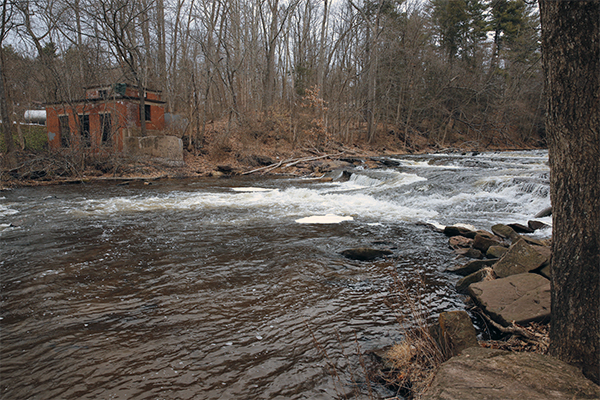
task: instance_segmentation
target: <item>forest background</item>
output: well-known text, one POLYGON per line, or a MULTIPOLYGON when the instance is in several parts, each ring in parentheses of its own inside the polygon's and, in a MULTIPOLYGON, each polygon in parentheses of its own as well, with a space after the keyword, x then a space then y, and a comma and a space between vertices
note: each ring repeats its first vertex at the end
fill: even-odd
MULTIPOLYGON (((4 0, 2 9, 1 58, 3 120, 21 121, 25 110, 40 108, 47 102, 70 102, 83 98, 85 86, 122 82, 162 91, 167 111, 184 116, 188 122, 183 139, 188 155, 209 157, 211 161, 248 159, 248 154, 286 155, 309 148, 314 153, 345 149, 368 149, 372 151, 429 151, 446 148, 486 149, 545 147, 543 76, 540 49, 539 17, 536 3, 519 0, 211 0, 4 0)), ((20 139, 21 149, 27 149, 28 143, 20 139)))

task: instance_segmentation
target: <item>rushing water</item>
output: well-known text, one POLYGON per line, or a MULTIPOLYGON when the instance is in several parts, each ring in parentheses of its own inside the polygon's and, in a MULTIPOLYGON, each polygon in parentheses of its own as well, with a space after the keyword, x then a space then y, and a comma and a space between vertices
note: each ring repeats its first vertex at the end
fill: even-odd
POLYGON ((0 369, 1 399, 330 399, 352 391, 352 370, 360 385, 360 371, 356 371, 357 346, 364 350, 390 345, 402 338, 396 315, 408 312, 401 306, 392 312, 386 304, 395 273, 406 285, 411 296, 425 304, 432 318, 442 311, 464 308, 463 299, 452 288, 457 278, 442 271, 456 262, 444 236, 417 222, 441 224, 468 223, 487 230, 495 223, 525 222, 549 204, 547 152, 515 152, 493 154, 408 156, 395 158, 398 166, 375 170, 355 169, 348 182, 319 182, 309 179, 248 177, 227 179, 163 180, 145 186, 141 181, 119 186, 115 182, 17 189, 0 193, 1 342, 0 369), (374 262, 349 261, 338 253, 357 245, 391 249, 394 255, 374 262), (305 218, 330 214, 345 218, 337 224, 316 224, 305 218), (326 369, 328 361, 319 348, 323 348, 339 372, 343 387, 326 369))

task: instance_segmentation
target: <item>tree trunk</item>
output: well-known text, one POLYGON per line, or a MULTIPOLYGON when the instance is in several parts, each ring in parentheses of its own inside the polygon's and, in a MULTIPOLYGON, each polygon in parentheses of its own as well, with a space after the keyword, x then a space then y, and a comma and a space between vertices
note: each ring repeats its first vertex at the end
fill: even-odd
POLYGON ((3 136, 6 148, 6 151, 3 164, 8 170, 15 168, 17 163, 14 143, 12 135, 12 124, 8 109, 8 103, 5 88, 4 80, 5 68, 3 60, 3 55, 0 54, 0 116, 2 120, 2 125, 3 136))
POLYGON ((266 69, 264 81, 263 106, 263 112, 266 114, 270 109, 273 103, 275 95, 275 58, 276 42, 278 34, 278 24, 279 0, 274 0, 273 2, 269 2, 269 9, 272 17, 268 33, 266 47, 266 69))
POLYGON ((157 0, 156 5, 157 32, 158 52, 158 74, 159 82, 157 86, 164 91, 167 74, 166 69, 166 46, 165 39, 166 41, 165 25, 164 4, 164 0, 157 0))
POLYGON ((567 1, 539 0, 542 26, 542 50, 546 80, 547 108, 546 124, 551 172, 551 196, 553 211, 552 312, 550 353, 558 358, 582 368, 585 375, 595 382, 599 383, 600 337, 600 156, 599 70, 600 22, 600 1, 567 1))

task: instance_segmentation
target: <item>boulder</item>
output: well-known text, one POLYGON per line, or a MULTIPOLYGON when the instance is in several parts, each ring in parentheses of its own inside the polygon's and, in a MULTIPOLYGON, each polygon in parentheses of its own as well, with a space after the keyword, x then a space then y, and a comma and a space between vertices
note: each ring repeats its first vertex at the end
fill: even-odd
POLYGON ((503 246, 490 246, 487 251, 486 253, 486 257, 493 259, 497 259, 493 261, 496 261, 500 258, 504 256, 508 251, 509 249, 503 246))
POLYGON ((492 266, 498 260, 472 260, 463 265, 451 267, 446 269, 445 272, 455 273, 459 275, 466 276, 478 271, 483 268, 488 266, 492 266))
POLYGON ((337 169, 327 172, 322 179, 328 178, 332 181, 340 182, 344 182, 349 181, 352 175, 352 172, 342 169, 337 169))
POLYGON ((487 237, 479 233, 475 237, 472 244, 473 248, 480 250, 481 252, 485 254, 490 246, 498 245, 502 243, 502 239, 495 237, 487 237))
POLYGON ((493 280, 494 278, 493 269, 489 267, 485 267, 461 279, 456 283, 455 287, 458 293, 464 294, 468 294, 468 289, 471 284, 479 282, 493 280))
POLYGON ((483 254, 479 250, 472 248, 460 248, 455 250, 455 253, 458 255, 470 258, 480 259, 483 258, 483 254))
POLYGON ((475 329, 469 316, 465 311, 451 311, 441 313, 438 319, 438 324, 432 326, 430 332, 442 351, 449 356, 455 356, 461 353, 464 349, 475 346, 479 346, 475 329))
POLYGON ((504 326, 510 325, 513 321, 517 324, 522 325, 532 322, 545 321, 550 319, 550 281, 540 275, 531 273, 523 273, 505 278, 471 284, 468 288, 468 293, 479 306, 494 320, 504 326))
POLYGON ((271 165, 275 163, 273 159, 267 156, 255 154, 251 156, 251 158, 254 164, 260 166, 266 166, 271 165))
POLYGON ((483 230, 478 230, 477 229, 476 234, 488 239, 498 238, 498 240, 500 240, 497 236, 490 232, 483 230))
POLYGON ((221 172, 224 174, 233 174, 234 172, 234 168, 230 165, 217 165, 217 171, 221 172))
POLYGON ((472 239, 476 236, 476 232, 472 230, 465 227, 459 226, 446 226, 444 229, 444 234, 451 237, 454 236, 463 236, 472 239))
POLYGON ((508 399, 549 400, 596 399, 600 398, 600 387, 585 378, 578 369, 550 356, 535 353, 513 352, 477 347, 464 349, 460 356, 454 357, 442 364, 430 386, 422 396, 422 400, 504 400, 508 399))
POLYGON ((497 224, 497 225, 492 226, 492 232, 498 236, 502 237, 503 238, 508 239, 513 243, 515 243, 520 237, 512 228, 506 225, 501 224, 497 224))
POLYGON ((355 248, 351 249, 348 249, 341 252, 344 257, 355 260, 364 261, 369 261, 389 255, 393 254, 392 251, 382 249, 364 248, 355 248))
POLYGON ((552 208, 551 206, 544 209, 537 213, 534 217, 537 218, 541 218, 546 217, 552 215, 552 208))
POLYGON ((511 224, 506 225, 510 227, 516 232, 519 233, 532 233, 535 231, 534 230, 527 226, 517 223, 513 223, 511 224))
POLYGON ((546 224, 543 222, 534 220, 530 220, 529 222, 528 220, 528 227, 534 231, 541 229, 550 227, 550 225, 546 224))
POLYGON ((549 262, 549 253, 544 251, 545 247, 536 246, 532 246, 525 242, 525 240, 521 239, 511 246, 508 251, 494 266, 494 271, 498 277, 503 278, 508 276, 528 272, 536 269, 549 262))
POLYGON ((520 237, 528 243, 537 246, 543 246, 548 247, 550 246, 550 242, 549 240, 545 240, 537 239, 526 236, 522 236, 520 237))
POLYGON ((463 248, 468 248, 472 245, 474 240, 472 239, 467 238, 463 236, 453 236, 449 238, 449 243, 450 247, 454 249, 463 248))

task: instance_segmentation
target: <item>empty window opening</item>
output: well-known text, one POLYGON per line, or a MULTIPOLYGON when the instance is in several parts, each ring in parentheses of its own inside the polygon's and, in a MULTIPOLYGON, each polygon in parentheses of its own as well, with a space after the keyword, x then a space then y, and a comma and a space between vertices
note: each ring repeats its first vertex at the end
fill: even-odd
POLYGON ((110 113, 103 113, 99 114, 100 118, 100 123, 102 135, 101 142, 105 145, 111 145, 113 137, 112 130, 112 121, 110 113))
POLYGON ((87 114, 80 114, 79 116, 80 130, 80 135, 83 148, 84 147, 90 147, 91 145, 90 130, 89 115, 87 114))
POLYGON ((69 119, 68 115, 62 115, 60 116, 59 117, 59 127, 60 139, 61 147, 70 147, 70 134, 69 119))
MULTIPOLYGON (((145 112, 144 114, 145 118, 146 123, 147 122, 151 121, 151 106, 146 104, 144 108, 145 112)), ((141 105, 140 108, 140 121, 142 118, 141 109, 141 105)))

